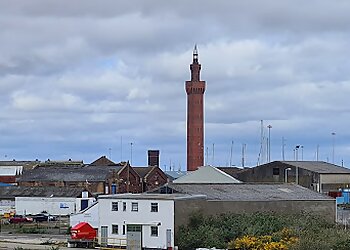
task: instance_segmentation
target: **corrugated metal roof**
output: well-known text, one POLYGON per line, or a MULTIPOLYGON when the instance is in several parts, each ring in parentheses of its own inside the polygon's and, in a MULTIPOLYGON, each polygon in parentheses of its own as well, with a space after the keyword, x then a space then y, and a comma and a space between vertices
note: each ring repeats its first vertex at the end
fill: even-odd
POLYGON ((143 193, 139 194, 120 194, 106 195, 102 195, 98 196, 98 199, 123 199, 144 200, 167 200, 186 199, 203 199, 207 198, 203 195, 192 195, 176 193, 172 194, 167 194, 147 193, 143 193))
POLYGON ((315 172, 323 174, 350 174, 350 169, 333 164, 325 162, 319 161, 281 161, 281 163, 283 163, 300 168, 306 169, 315 172))
POLYGON ((188 174, 181 177, 180 177, 172 182, 176 183, 238 183, 242 182, 238 180, 226 173, 217 168, 210 166, 203 166, 198 169, 198 170, 190 172, 188 174))
POLYGON ((333 198, 294 184, 178 184, 172 183, 174 184, 168 184, 168 188, 171 188, 175 192, 193 195, 206 195, 209 200, 243 201, 262 201, 285 200, 334 200, 333 198))
POLYGON ((113 172, 113 171, 117 172, 123 167, 119 166, 83 166, 55 167, 49 166, 51 167, 40 167, 30 170, 24 172, 22 176, 17 179, 18 182, 33 181, 64 181, 68 182, 87 181, 91 182, 96 181, 105 181, 109 174, 113 172))

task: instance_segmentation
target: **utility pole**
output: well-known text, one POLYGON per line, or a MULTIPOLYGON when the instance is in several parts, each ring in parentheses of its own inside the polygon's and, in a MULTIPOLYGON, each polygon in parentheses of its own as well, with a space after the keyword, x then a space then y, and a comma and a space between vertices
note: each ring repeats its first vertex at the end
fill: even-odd
POLYGON ((123 142, 122 137, 121 135, 120 142, 120 162, 124 161, 123 160, 123 142))
POLYGON ((270 133, 272 126, 270 125, 267 126, 268 130, 268 162, 271 162, 271 138, 270 134, 271 135, 270 133))
POLYGON ((212 165, 215 166, 214 163, 214 161, 215 157, 214 159, 215 153, 215 147, 214 149, 215 145, 213 142, 212 147, 212 165))
POLYGON ((244 169, 245 165, 245 158, 246 144, 242 144, 242 166, 244 169))
POLYGON ((282 137, 282 160, 285 161, 285 144, 286 146, 285 142, 285 138, 283 137, 282 137))
POLYGON ((232 162, 233 148, 234 142, 232 139, 231 144, 230 155, 230 159, 229 166, 231 167, 232 166, 232 162))
POLYGON ((112 149, 111 148, 107 149, 109 150, 109 158, 111 161, 112 158, 111 153, 112 149))
POLYGON ((133 144, 131 141, 130 146, 130 163, 132 166, 132 160, 133 154, 132 150, 133 152, 133 144))
POLYGON ((303 162, 303 153, 304 149, 303 151, 304 147, 305 146, 301 145, 301 159, 303 162))
POLYGON ((334 132, 331 133, 332 137, 332 162, 334 165, 335 160, 334 162, 335 152, 335 137, 336 133, 334 132))

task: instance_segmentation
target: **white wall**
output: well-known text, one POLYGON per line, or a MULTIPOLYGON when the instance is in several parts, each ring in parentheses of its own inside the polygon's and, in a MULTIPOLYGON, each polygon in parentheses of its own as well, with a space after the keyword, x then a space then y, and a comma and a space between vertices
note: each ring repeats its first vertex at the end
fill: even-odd
MULTIPOLYGON (((15 197, 15 202, 16 214, 36 214, 45 211, 53 215, 68 215, 80 211, 81 198, 68 197, 15 197)), ((89 206, 93 203, 95 199, 93 198, 89 198, 89 206)))
POLYGON ((96 203, 94 205, 86 209, 82 212, 77 213, 70 216, 70 226, 74 226, 81 222, 85 222, 89 223, 92 227, 98 229, 99 227, 99 205, 100 204, 96 203))
POLYGON ((122 235, 123 225, 132 224, 142 224, 142 235, 143 247, 152 248, 166 249, 166 230, 171 228, 172 236, 171 243, 174 248, 174 200, 141 200, 101 198, 99 200, 99 216, 100 220, 99 237, 101 236, 101 226, 108 226, 108 237, 112 239, 108 243, 113 244, 113 238, 126 239, 126 235, 122 235), (150 225, 157 225, 158 223, 162 224, 158 228, 158 237, 151 236, 150 225), (112 224, 118 224, 119 230, 119 235, 112 234, 112 224), (131 202, 138 202, 138 212, 131 211, 131 202), (158 212, 151 212, 151 203, 158 203, 158 212), (119 206, 118 211, 112 211, 112 202, 118 202, 119 206), (127 202, 127 211, 123 211, 123 202, 127 202))
POLYGON ((16 214, 36 214, 45 211, 53 215, 67 215, 76 212, 76 198, 66 197, 16 197, 15 200, 16 214))

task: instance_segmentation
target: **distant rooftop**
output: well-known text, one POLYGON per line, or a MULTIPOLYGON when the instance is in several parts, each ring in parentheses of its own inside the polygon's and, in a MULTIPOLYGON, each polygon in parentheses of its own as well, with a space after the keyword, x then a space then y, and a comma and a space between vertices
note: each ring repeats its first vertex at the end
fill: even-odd
POLYGON ((350 174, 350 169, 333 164, 321 161, 281 161, 279 162, 283 163, 300 168, 306 169, 315 172, 323 174, 350 174))
POLYGON ((84 189, 80 188, 76 188, 56 187, 35 187, 13 186, 0 186, 0 197, 3 198, 9 198, 11 199, 15 197, 76 197, 80 196, 84 189))
POLYGON ((128 199, 149 200, 168 200, 187 199, 204 199, 207 197, 203 195, 194 195, 175 193, 171 194, 167 194, 147 193, 142 193, 140 194, 122 194, 102 195, 98 196, 98 199, 128 199))
POLYGON ((176 184, 172 183, 153 191, 162 193, 169 192, 193 195, 206 195, 208 200, 244 201, 262 201, 285 200, 332 200, 333 198, 316 192, 295 184, 176 184))
POLYGON ((217 183, 239 183, 241 182, 230 175, 219 169, 215 167, 209 166, 203 166, 196 169, 198 170, 192 171, 187 173, 187 175, 182 176, 173 181, 175 183, 212 183, 210 184, 217 183))
POLYGON ((164 173, 172 180, 174 180, 178 178, 187 174, 187 171, 183 171, 179 170, 177 171, 165 171, 164 173))
POLYGON ((38 167, 34 169, 25 171, 22 176, 17 179, 18 182, 39 181, 64 181, 69 182, 86 181, 90 182, 99 181, 105 181, 107 176, 114 171, 117 172, 123 167, 118 165, 114 166, 74 166, 58 165, 56 166, 38 167))

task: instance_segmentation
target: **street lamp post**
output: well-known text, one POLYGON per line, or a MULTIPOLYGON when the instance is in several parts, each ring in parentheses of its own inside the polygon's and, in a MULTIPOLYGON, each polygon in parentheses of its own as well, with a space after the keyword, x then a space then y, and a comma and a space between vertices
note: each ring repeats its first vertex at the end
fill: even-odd
POLYGON ((296 145, 295 149, 296 155, 296 161, 298 161, 298 150, 300 147, 300 145, 296 145))
POLYGON ((303 145, 299 146, 301 147, 301 159, 303 162, 303 153, 304 149, 303 151, 304 147, 303 145))
POLYGON ((285 171, 285 183, 288 183, 288 171, 292 170, 290 169, 292 168, 286 168, 285 171))
POLYGON ((331 133, 332 137, 332 162, 334 165, 335 150, 335 137, 336 133, 334 132, 331 133))
POLYGON ((271 162, 271 137, 270 135, 272 134, 270 134, 272 126, 270 125, 267 126, 268 130, 268 162, 271 162))

